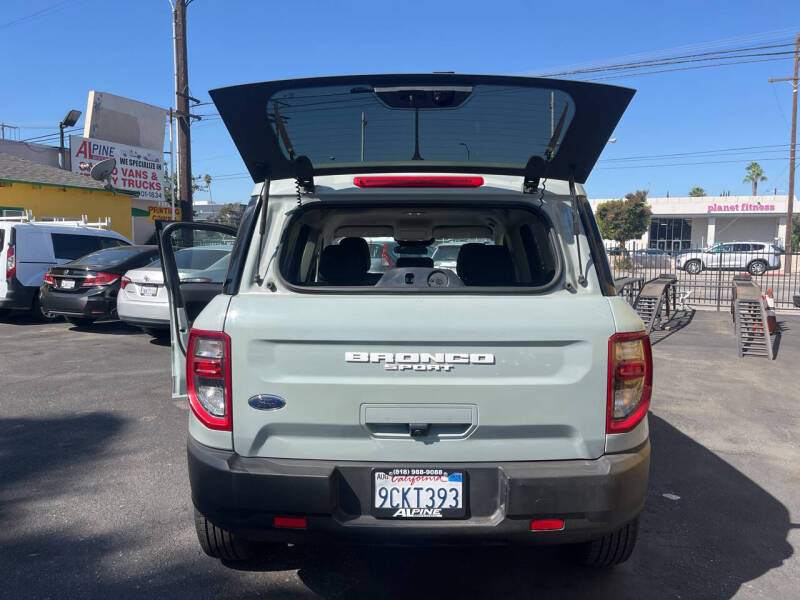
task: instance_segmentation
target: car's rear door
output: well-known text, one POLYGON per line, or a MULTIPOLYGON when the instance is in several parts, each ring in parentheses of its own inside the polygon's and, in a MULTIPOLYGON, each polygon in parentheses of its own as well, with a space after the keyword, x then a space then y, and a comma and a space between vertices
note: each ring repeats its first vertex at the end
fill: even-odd
POLYGON ((224 282, 212 281, 198 281, 182 282, 174 255, 179 250, 204 246, 227 247, 233 248, 236 237, 236 229, 225 225, 206 223, 176 222, 165 226, 159 237, 159 249, 165 285, 170 305, 171 354, 172 374, 172 397, 179 397, 186 394, 185 366, 186 362, 186 353, 189 331, 195 319, 211 300, 223 291, 224 282))

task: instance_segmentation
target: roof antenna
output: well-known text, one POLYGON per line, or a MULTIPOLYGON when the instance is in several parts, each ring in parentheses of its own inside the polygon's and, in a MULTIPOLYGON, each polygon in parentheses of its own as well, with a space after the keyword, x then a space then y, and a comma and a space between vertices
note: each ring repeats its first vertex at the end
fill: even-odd
POLYGON ((569 179, 569 187, 572 205, 573 207, 573 228, 577 253, 578 267, 578 274, 577 281, 579 285, 586 286, 587 280, 583 273, 583 267, 579 234, 579 223, 580 225, 578 202, 575 185, 574 171, 571 171, 569 179))

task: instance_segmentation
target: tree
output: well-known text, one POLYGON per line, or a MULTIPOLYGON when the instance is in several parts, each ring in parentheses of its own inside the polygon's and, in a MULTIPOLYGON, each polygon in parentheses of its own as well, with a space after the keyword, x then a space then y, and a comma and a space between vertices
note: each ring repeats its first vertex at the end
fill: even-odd
POLYGON ((243 212, 244 206, 238 203, 231 203, 223 206, 220 209, 215 215, 207 220, 210 222, 228 225, 238 228, 239 223, 243 212))
POLYGON ((800 215, 793 215, 792 224, 792 241, 791 239, 792 249, 791 247, 792 252, 800 251, 800 215))
MULTIPOLYGON (((166 202, 171 203, 172 199, 172 189, 177 187, 177 176, 174 172, 172 175, 172 186, 166 185, 164 190, 166 202)), ((192 178, 192 192, 202 189, 202 186, 196 182, 196 178, 192 178)), ((165 179, 169 181, 169 176, 168 172, 165 172, 165 179)))
POLYGON ((763 170, 757 162, 753 161, 746 167, 747 174, 742 183, 752 182, 752 195, 757 196, 757 186, 759 181, 766 181, 767 177, 763 175, 763 170))
POLYGON ((689 193, 689 197, 702 197, 707 196, 706 192, 703 187, 696 186, 691 189, 689 193))
POLYGON ((646 232, 649 225, 651 214, 651 209, 646 203, 647 191, 640 190, 626 195, 624 199, 608 201, 598 205, 596 214, 601 233, 604 238, 613 240, 619 243, 624 252, 624 244, 629 240, 639 238, 646 232))

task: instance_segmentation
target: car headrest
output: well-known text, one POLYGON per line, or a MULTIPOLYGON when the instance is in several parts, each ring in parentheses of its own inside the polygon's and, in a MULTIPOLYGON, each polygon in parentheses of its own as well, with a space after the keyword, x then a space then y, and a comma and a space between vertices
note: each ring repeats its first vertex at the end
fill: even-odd
POLYGON ((370 253, 369 246, 365 239, 360 237, 348 237, 340 240, 339 245, 350 249, 355 254, 359 255, 362 264, 363 272, 366 273, 370 267, 370 253))
POLYGON ((417 267, 434 268, 434 262, 432 258, 428 257, 407 257, 399 257, 396 262, 396 267, 401 268, 417 267))
POLYGON ((457 273, 465 285, 480 286, 511 286, 516 284, 516 280, 513 263, 510 253, 505 246, 474 243, 469 243, 461 246, 457 260, 457 273))
POLYGON ((320 258, 319 272, 323 279, 329 283, 341 285, 360 285, 370 266, 369 249, 366 241, 362 238, 345 238, 337 245, 331 245, 324 248, 320 258))

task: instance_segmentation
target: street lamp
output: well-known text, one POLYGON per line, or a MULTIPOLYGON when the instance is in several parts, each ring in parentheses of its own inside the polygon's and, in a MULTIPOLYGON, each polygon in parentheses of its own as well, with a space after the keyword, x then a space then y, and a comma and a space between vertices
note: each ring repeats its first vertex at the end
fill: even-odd
POLYGON ((67 127, 71 127, 76 124, 82 113, 81 111, 73 109, 69 111, 59 125, 60 140, 59 151, 59 166, 62 170, 66 168, 65 163, 64 130, 67 127))

